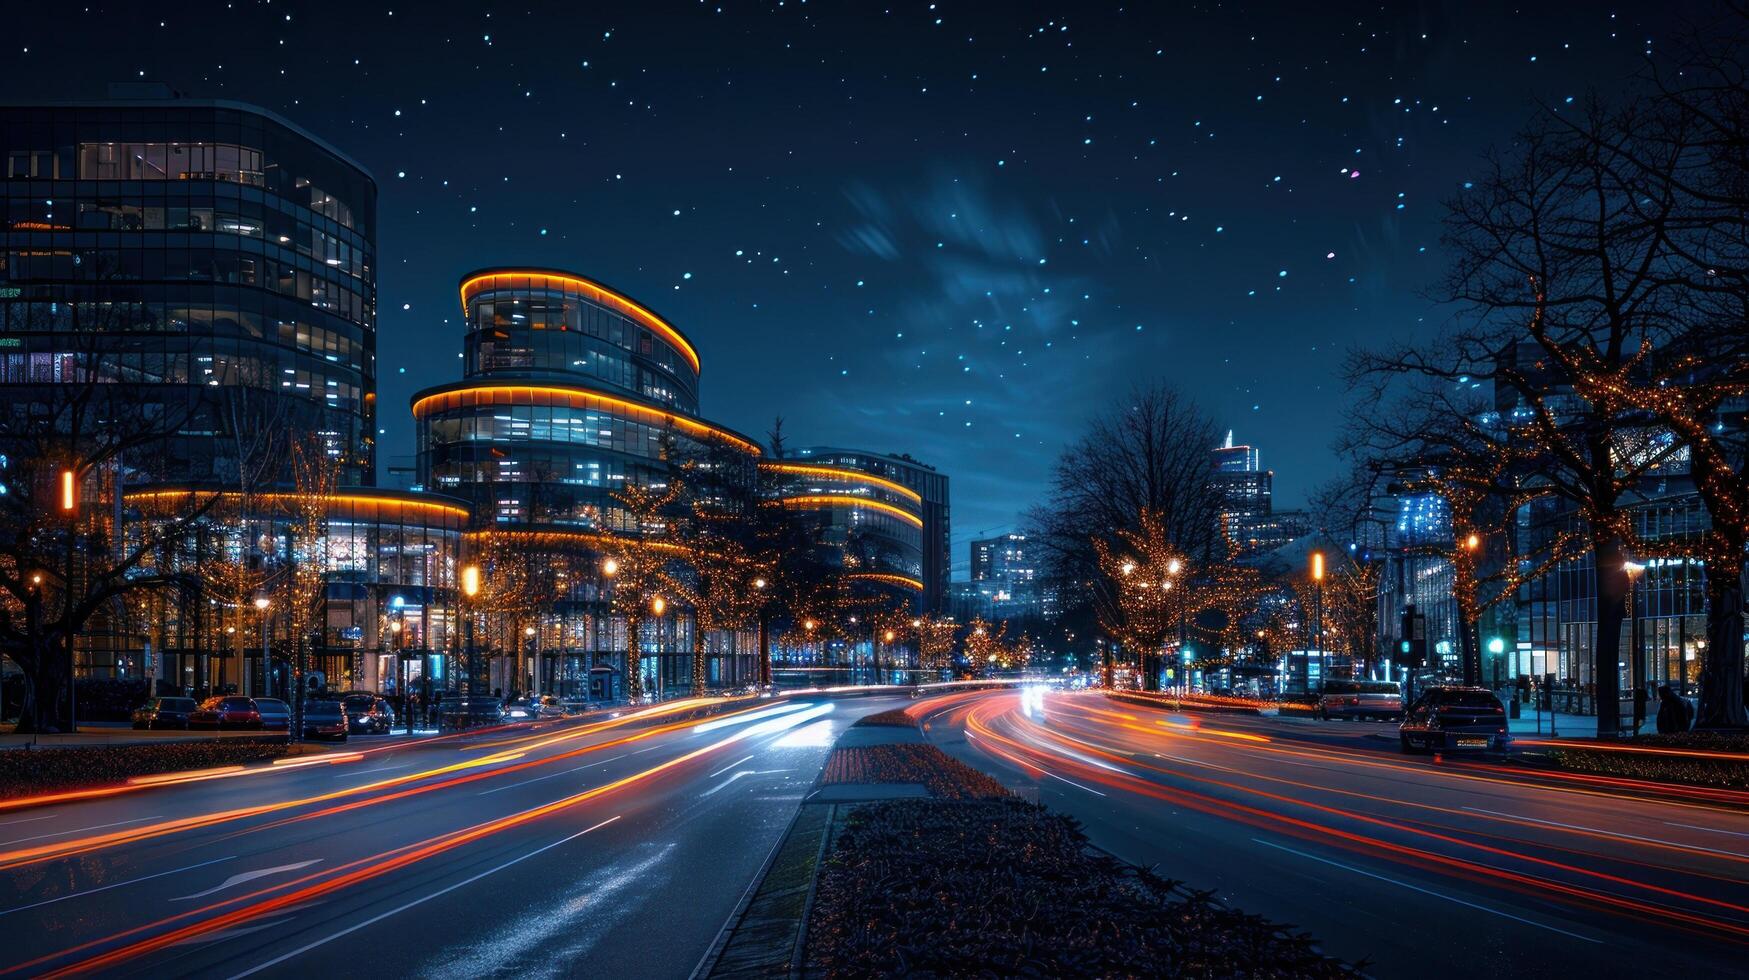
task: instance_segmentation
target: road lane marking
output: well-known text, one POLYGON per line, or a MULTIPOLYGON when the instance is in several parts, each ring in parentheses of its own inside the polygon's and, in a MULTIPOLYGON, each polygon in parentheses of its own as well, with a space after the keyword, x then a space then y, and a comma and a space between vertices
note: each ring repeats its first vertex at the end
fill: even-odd
POLYGON ((1046 770, 1039 770, 1045 775, 1059 780, 1098 796, 1106 798, 1107 794, 1093 789, 1075 781, 1060 776, 1046 770))
POLYGON ((1466 805, 1465 810, 1559 828, 1583 831, 1614 838, 1636 841, 1685 850, 1697 851, 1731 857, 1741 858, 1749 855, 1695 845, 1690 845, 1603 829, 1565 823, 1495 811, 1466 805))
POLYGON ((1254 842, 1355 873, 1399 886, 1460 905, 1506 918, 1594 944, 1603 944, 1600 940, 1567 931, 1559 928, 1442 893, 1403 881, 1265 840, 1253 838, 1254 842))
POLYGON ((1154 753, 1156 757, 1165 760, 1175 761, 1180 763, 1213 769, 1236 774, 1246 774, 1237 769, 1208 762, 1168 754, 1154 753))
POLYGON ((116 827, 158 819, 162 816, 148 816, 150 817, 138 818, 76 829, 36 835, 4 842, 0 842, 0 846, 6 846, 36 840, 79 833, 94 830, 116 827))
POLYGON ((710 774, 707 778, 713 778, 753 758, 752 754, 748 755, 710 774))
POLYGON ((298 948, 233 976, 229 980, 237 980, 271 968, 328 943, 467 885, 599 829, 620 819, 619 814, 593 826, 546 845, 434 892, 429 893, 409 902, 298 948))
POLYGON ((196 869, 229 860, 233 860, 235 856, 227 856, 179 868, 156 873, 136 878, 75 892, 30 904, 0 911, 0 916, 36 908, 149 880, 196 869))
POLYGON ((1701 826, 1666 821, 1667 825, 1676 827, 1733 836, 1749 838, 1749 833, 1745 833, 1701 826))
POLYGON ((495 793, 568 774, 589 768, 597 763, 590 762, 583 765, 536 777, 482 791, 475 795, 479 796, 490 795, 495 793))
POLYGON ((274 874, 299 870, 321 862, 323 859, 319 858, 280 866, 243 872, 233 875, 217 886, 197 893, 173 899, 171 901, 186 901, 205 897, 241 884, 274 874))
POLYGON ((789 769, 779 769, 762 771, 748 770, 739 770, 722 783, 701 794, 701 798, 711 796, 727 787, 743 776, 780 773, 794 771, 789 769))
POLYGON ((33 822, 49 819, 56 815, 50 814, 10 821, 0 822, 0 826, 9 826, 20 823, 33 822))

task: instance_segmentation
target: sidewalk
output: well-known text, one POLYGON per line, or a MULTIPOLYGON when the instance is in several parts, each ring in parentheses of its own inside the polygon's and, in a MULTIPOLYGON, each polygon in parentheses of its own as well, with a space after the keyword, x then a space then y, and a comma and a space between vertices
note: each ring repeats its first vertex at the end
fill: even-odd
MULTIPOLYGON (((1595 738, 1597 730, 1597 718, 1592 715, 1578 715, 1543 712, 1540 718, 1540 734, 1538 715, 1526 705, 1519 718, 1509 720, 1509 732, 1515 736, 1535 736, 1569 738, 1595 738)), ((1650 730, 1650 718, 1647 724, 1646 730, 1650 730)))

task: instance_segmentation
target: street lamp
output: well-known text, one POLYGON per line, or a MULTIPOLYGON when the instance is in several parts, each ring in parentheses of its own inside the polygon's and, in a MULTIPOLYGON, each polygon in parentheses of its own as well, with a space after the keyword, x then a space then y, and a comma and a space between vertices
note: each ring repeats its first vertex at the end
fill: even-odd
POLYGON ((1626 595, 1626 601, 1630 618, 1630 634, 1631 640, 1630 667, 1632 674, 1633 719, 1635 732, 1644 724, 1649 696, 1645 686, 1646 682, 1645 656, 1641 641, 1637 597, 1638 583, 1646 568, 1645 564, 1628 560, 1623 562, 1623 569, 1627 576, 1629 585, 1626 595))
POLYGON ((463 610, 465 693, 470 696, 474 694, 475 661, 474 616, 471 606, 481 589, 481 570, 477 564, 468 564, 461 569, 462 594, 465 601, 463 610))
POLYGON ((1325 576, 1325 557, 1322 551, 1313 551, 1310 556, 1311 564, 1311 575, 1314 585, 1315 632, 1320 670, 1320 689, 1324 687, 1327 671, 1322 633, 1322 582, 1325 576))
POLYGON ((532 670, 525 671, 521 680, 528 680, 531 673, 535 676, 531 682, 530 694, 538 687, 538 679, 540 671, 540 658, 538 640, 538 631, 535 626, 531 625, 524 628, 525 646, 532 670))
POLYGON ((271 599, 265 595, 257 595, 252 602, 261 615, 262 665, 269 695, 272 695, 272 673, 269 646, 268 611, 271 605, 271 599))

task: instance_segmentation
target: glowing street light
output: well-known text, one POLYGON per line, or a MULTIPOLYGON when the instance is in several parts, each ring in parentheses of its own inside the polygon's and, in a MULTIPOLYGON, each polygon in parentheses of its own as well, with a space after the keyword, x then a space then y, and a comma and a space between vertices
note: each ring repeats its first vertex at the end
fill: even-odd
POLYGON ((481 574, 478 565, 469 564, 462 569, 462 587, 464 595, 471 599, 477 596, 480 590, 481 582, 481 574))
POLYGON ((609 557, 603 561, 601 568, 603 574, 608 577, 614 577, 620 569, 616 559, 609 557))
POLYGON ((753 585, 756 589, 764 590, 767 586, 767 581, 763 576, 754 578, 753 585))
POLYGON ((1179 559, 1175 557, 1170 559, 1167 565, 1167 573, 1171 575, 1175 575, 1179 573, 1182 567, 1179 559))
POLYGON ((262 595, 255 598, 253 604, 258 610, 265 611, 270 607, 271 601, 269 597, 262 595))
POLYGON ((60 489, 59 509, 64 516, 72 516, 77 510, 77 494, 76 475, 74 469, 68 468, 62 470, 59 475, 60 489))
POLYGON ((664 613, 666 606, 665 600, 661 597, 657 596, 651 602, 650 608, 655 615, 660 616, 664 613))

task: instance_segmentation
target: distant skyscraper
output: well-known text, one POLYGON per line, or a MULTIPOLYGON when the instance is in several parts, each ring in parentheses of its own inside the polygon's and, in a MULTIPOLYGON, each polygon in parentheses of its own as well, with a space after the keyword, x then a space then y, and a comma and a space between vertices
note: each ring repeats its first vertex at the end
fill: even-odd
MULTIPOLYGON (((1262 538, 1252 532, 1253 527, 1268 524, 1272 511, 1272 493, 1273 473, 1260 467, 1260 452, 1254 446, 1234 444, 1233 432, 1229 431, 1224 444, 1212 450, 1215 467, 1215 483, 1223 497, 1223 518, 1226 534, 1244 550, 1262 546, 1262 538)), ((1279 535, 1271 533, 1261 536, 1272 541, 1279 535)))
POLYGON ((884 454, 859 450, 824 447, 808 447, 795 450, 789 458, 793 461, 846 467, 895 481, 916 492, 921 498, 922 536, 921 572, 923 610, 933 612, 945 610, 948 604, 949 549, 950 535, 949 482, 947 475, 905 454, 884 454))

